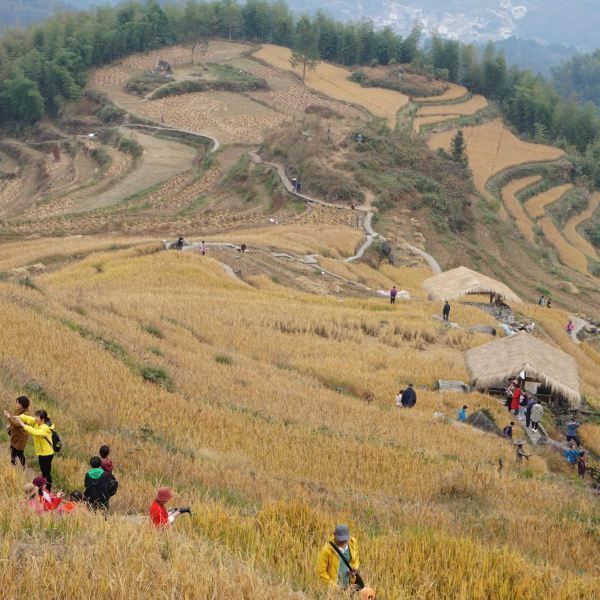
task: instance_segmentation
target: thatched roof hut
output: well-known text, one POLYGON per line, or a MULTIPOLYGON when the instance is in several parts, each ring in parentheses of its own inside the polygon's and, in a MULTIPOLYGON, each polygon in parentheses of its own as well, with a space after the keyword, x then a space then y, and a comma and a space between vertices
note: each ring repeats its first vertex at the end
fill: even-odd
POLYGON ((471 375, 472 385, 480 390, 503 385, 509 379, 517 376, 524 369, 527 381, 538 382, 557 396, 567 399, 572 408, 578 408, 581 403, 577 365, 574 359, 560 350, 541 341, 526 332, 522 332, 469 350, 466 354, 466 362, 471 375))
POLYGON ((423 288, 428 294, 430 300, 440 300, 457 298, 469 294, 487 294, 492 293, 502 297, 507 303, 520 303, 521 299, 507 286, 500 282, 462 266, 427 279, 423 284, 423 288))

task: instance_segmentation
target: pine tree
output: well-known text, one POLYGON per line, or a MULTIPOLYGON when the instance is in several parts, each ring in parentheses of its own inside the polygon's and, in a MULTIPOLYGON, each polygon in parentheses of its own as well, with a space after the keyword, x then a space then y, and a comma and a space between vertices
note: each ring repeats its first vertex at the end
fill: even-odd
POLYGON ((460 164, 466 168, 468 165, 468 161, 467 150, 463 132, 460 128, 453 138, 451 144, 451 149, 450 156, 452 160, 460 164))
POLYGON ((315 28, 308 17, 304 16, 299 21, 297 25, 296 31, 294 48, 290 59, 290 63, 293 68, 302 65, 302 81, 305 82, 306 70, 313 71, 320 62, 318 46, 318 36, 315 28))

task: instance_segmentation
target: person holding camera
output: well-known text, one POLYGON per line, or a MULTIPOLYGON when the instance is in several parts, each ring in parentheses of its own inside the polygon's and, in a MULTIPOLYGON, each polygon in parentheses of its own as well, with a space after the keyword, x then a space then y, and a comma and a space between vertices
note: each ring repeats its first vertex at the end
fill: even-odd
POLYGON ((170 489, 166 487, 159 487, 156 498, 150 508, 150 521, 158 528, 170 527, 176 518, 182 514, 192 514, 189 508, 175 508, 168 511, 166 505, 172 498, 172 493, 170 489))

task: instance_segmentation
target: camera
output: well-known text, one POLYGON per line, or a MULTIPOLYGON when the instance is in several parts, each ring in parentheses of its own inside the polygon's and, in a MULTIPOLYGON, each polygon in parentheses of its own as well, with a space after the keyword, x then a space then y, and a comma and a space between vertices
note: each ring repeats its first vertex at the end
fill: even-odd
POLYGON ((179 511, 181 515, 182 514, 192 514, 190 509, 188 508, 175 508, 174 511, 179 511))

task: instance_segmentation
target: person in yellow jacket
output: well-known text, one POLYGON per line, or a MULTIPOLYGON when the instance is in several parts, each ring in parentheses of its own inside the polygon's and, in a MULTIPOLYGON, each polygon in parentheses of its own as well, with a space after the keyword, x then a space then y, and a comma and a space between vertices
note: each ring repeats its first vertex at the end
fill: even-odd
POLYGON ((54 426, 45 410, 37 410, 34 417, 23 414, 9 418, 12 424, 22 427, 25 432, 33 437, 35 452, 37 456, 42 477, 46 478, 46 489, 50 491, 52 483, 51 471, 54 454, 54 449, 52 441, 52 433, 54 426))
POLYGON ((328 585, 346 588, 354 584, 356 575, 359 568, 359 557, 358 544, 355 538, 351 537, 348 525, 344 524, 339 524, 335 527, 333 535, 320 551, 317 564, 317 573, 321 581, 328 585), (352 569, 350 572, 332 545, 334 543, 340 553, 344 555, 352 569))

